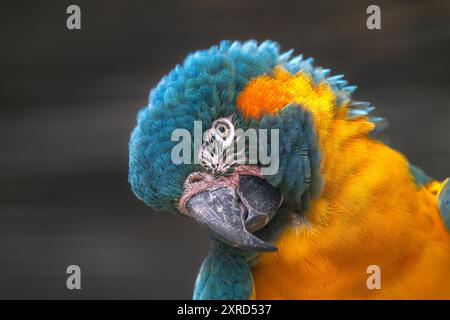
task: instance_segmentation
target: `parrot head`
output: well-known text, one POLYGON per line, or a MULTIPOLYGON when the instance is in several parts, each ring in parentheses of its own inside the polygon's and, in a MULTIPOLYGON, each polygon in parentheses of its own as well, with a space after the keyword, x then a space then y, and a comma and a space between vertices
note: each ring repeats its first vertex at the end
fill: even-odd
MULTIPOLYGON (((329 127, 330 115, 335 116, 339 106, 348 105, 355 86, 347 86, 342 76, 328 77, 330 70, 312 67, 312 59, 304 59, 300 56, 291 59, 291 51, 281 54, 277 43, 268 40, 259 44, 255 41, 241 42, 223 41, 217 46, 190 54, 181 65, 176 66, 150 93, 149 104, 138 112, 137 124, 132 133, 129 145, 129 182, 136 196, 154 209, 177 212, 207 226, 215 238, 233 247, 254 251, 273 251, 277 248, 266 241, 278 226, 276 217, 286 212, 302 213, 313 198, 319 196, 323 185, 320 173, 321 163, 321 138, 316 131, 329 127), (238 139, 239 131, 270 132, 270 143, 258 144, 258 148, 264 148, 277 158, 276 170, 268 173, 263 170, 269 165, 259 159, 250 163, 234 161, 240 155, 246 160, 252 152, 259 152, 246 146, 241 150, 229 149, 238 139), (189 161, 179 162, 173 160, 174 151, 180 140, 173 138, 176 129, 195 137, 197 126, 196 122, 201 124, 201 140, 190 144, 188 154, 184 154, 189 161), (224 157, 230 150, 233 157, 224 157)), ((363 106, 354 110, 362 112, 369 110, 363 106)))

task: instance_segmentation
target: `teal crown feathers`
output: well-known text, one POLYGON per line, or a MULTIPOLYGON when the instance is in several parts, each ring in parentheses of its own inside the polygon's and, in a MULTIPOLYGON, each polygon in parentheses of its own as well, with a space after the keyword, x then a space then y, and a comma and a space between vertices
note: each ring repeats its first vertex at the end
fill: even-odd
MULTIPOLYGON (((176 129, 185 129, 193 133, 194 121, 202 121, 203 129, 209 128, 215 119, 235 114, 238 125, 245 129, 250 128, 280 128, 280 165, 278 173, 267 178, 270 183, 280 188, 285 198, 295 205, 299 205, 320 192, 321 185, 319 168, 320 156, 310 115, 300 108, 289 106, 276 116, 265 116, 258 121, 244 119, 236 107, 236 98, 251 79, 264 74, 271 75, 275 66, 282 65, 293 74, 301 70, 310 74, 315 83, 325 80, 329 83, 335 95, 337 105, 350 104, 349 117, 367 116, 374 108, 368 103, 351 101, 351 95, 357 87, 348 85, 341 75, 329 77, 330 70, 312 66, 313 59, 304 59, 300 56, 291 58, 292 51, 280 54, 278 43, 271 41, 265 41, 258 45, 257 41, 239 42, 223 41, 217 46, 189 54, 182 64, 178 65, 151 90, 148 105, 140 110, 137 117, 137 125, 132 132, 129 144, 129 182, 134 193, 148 205, 156 209, 167 210, 175 210, 177 202, 182 193, 184 181, 191 172, 200 168, 197 164, 174 164, 171 160, 171 151, 177 142, 171 141, 172 132, 176 129)), ((377 135, 386 125, 385 120, 381 118, 370 118, 377 126, 372 134, 377 135)))

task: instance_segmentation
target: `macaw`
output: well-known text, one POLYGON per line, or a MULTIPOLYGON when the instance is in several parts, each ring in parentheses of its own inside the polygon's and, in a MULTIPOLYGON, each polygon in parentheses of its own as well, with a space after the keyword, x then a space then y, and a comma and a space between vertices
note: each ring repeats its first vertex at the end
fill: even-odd
POLYGON ((330 76, 330 70, 314 66, 312 58, 292 57, 292 50, 281 54, 278 43, 270 41, 259 43, 253 40, 245 42, 222 41, 219 45, 190 54, 151 90, 148 105, 140 110, 129 144, 129 183, 136 196, 154 209, 176 212, 206 226, 211 233, 212 249, 202 264, 195 283, 193 299, 450 299, 450 182, 433 180, 399 152, 390 148, 384 138, 386 119, 372 115, 374 107, 369 103, 351 99, 356 86, 348 85, 342 75, 330 76), (262 174, 264 164, 258 163, 223 162, 220 146, 233 140, 237 129, 277 129, 279 133, 279 168, 274 174, 262 174), (174 146, 173 131, 181 128, 194 135, 194 121, 201 121, 205 132, 198 150, 192 147, 192 163, 174 163, 172 156, 174 146), (379 268, 380 285, 375 288, 368 285, 370 265, 379 268))

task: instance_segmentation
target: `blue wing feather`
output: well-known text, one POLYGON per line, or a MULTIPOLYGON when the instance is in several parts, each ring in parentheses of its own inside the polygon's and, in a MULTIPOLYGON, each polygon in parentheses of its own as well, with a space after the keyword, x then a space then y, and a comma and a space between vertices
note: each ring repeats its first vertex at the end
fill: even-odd
POLYGON ((444 183, 443 187, 439 193, 438 198, 438 206, 440 210, 441 215, 443 219, 444 223, 448 230, 450 230, 450 179, 447 179, 444 183))

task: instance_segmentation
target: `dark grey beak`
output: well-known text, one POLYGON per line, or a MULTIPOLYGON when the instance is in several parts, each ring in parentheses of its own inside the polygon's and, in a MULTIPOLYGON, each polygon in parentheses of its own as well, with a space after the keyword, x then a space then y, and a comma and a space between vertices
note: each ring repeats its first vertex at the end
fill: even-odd
POLYGON ((231 187, 220 187, 203 191, 195 195, 188 200, 186 204, 186 208, 191 215, 200 223, 206 225, 218 239, 234 247, 248 250, 264 252, 272 252, 278 249, 270 244, 263 241, 251 233, 264 227, 275 214, 281 204, 282 199, 277 190, 268 184, 265 180, 255 176, 246 175, 240 177, 239 187, 237 192, 231 187))

